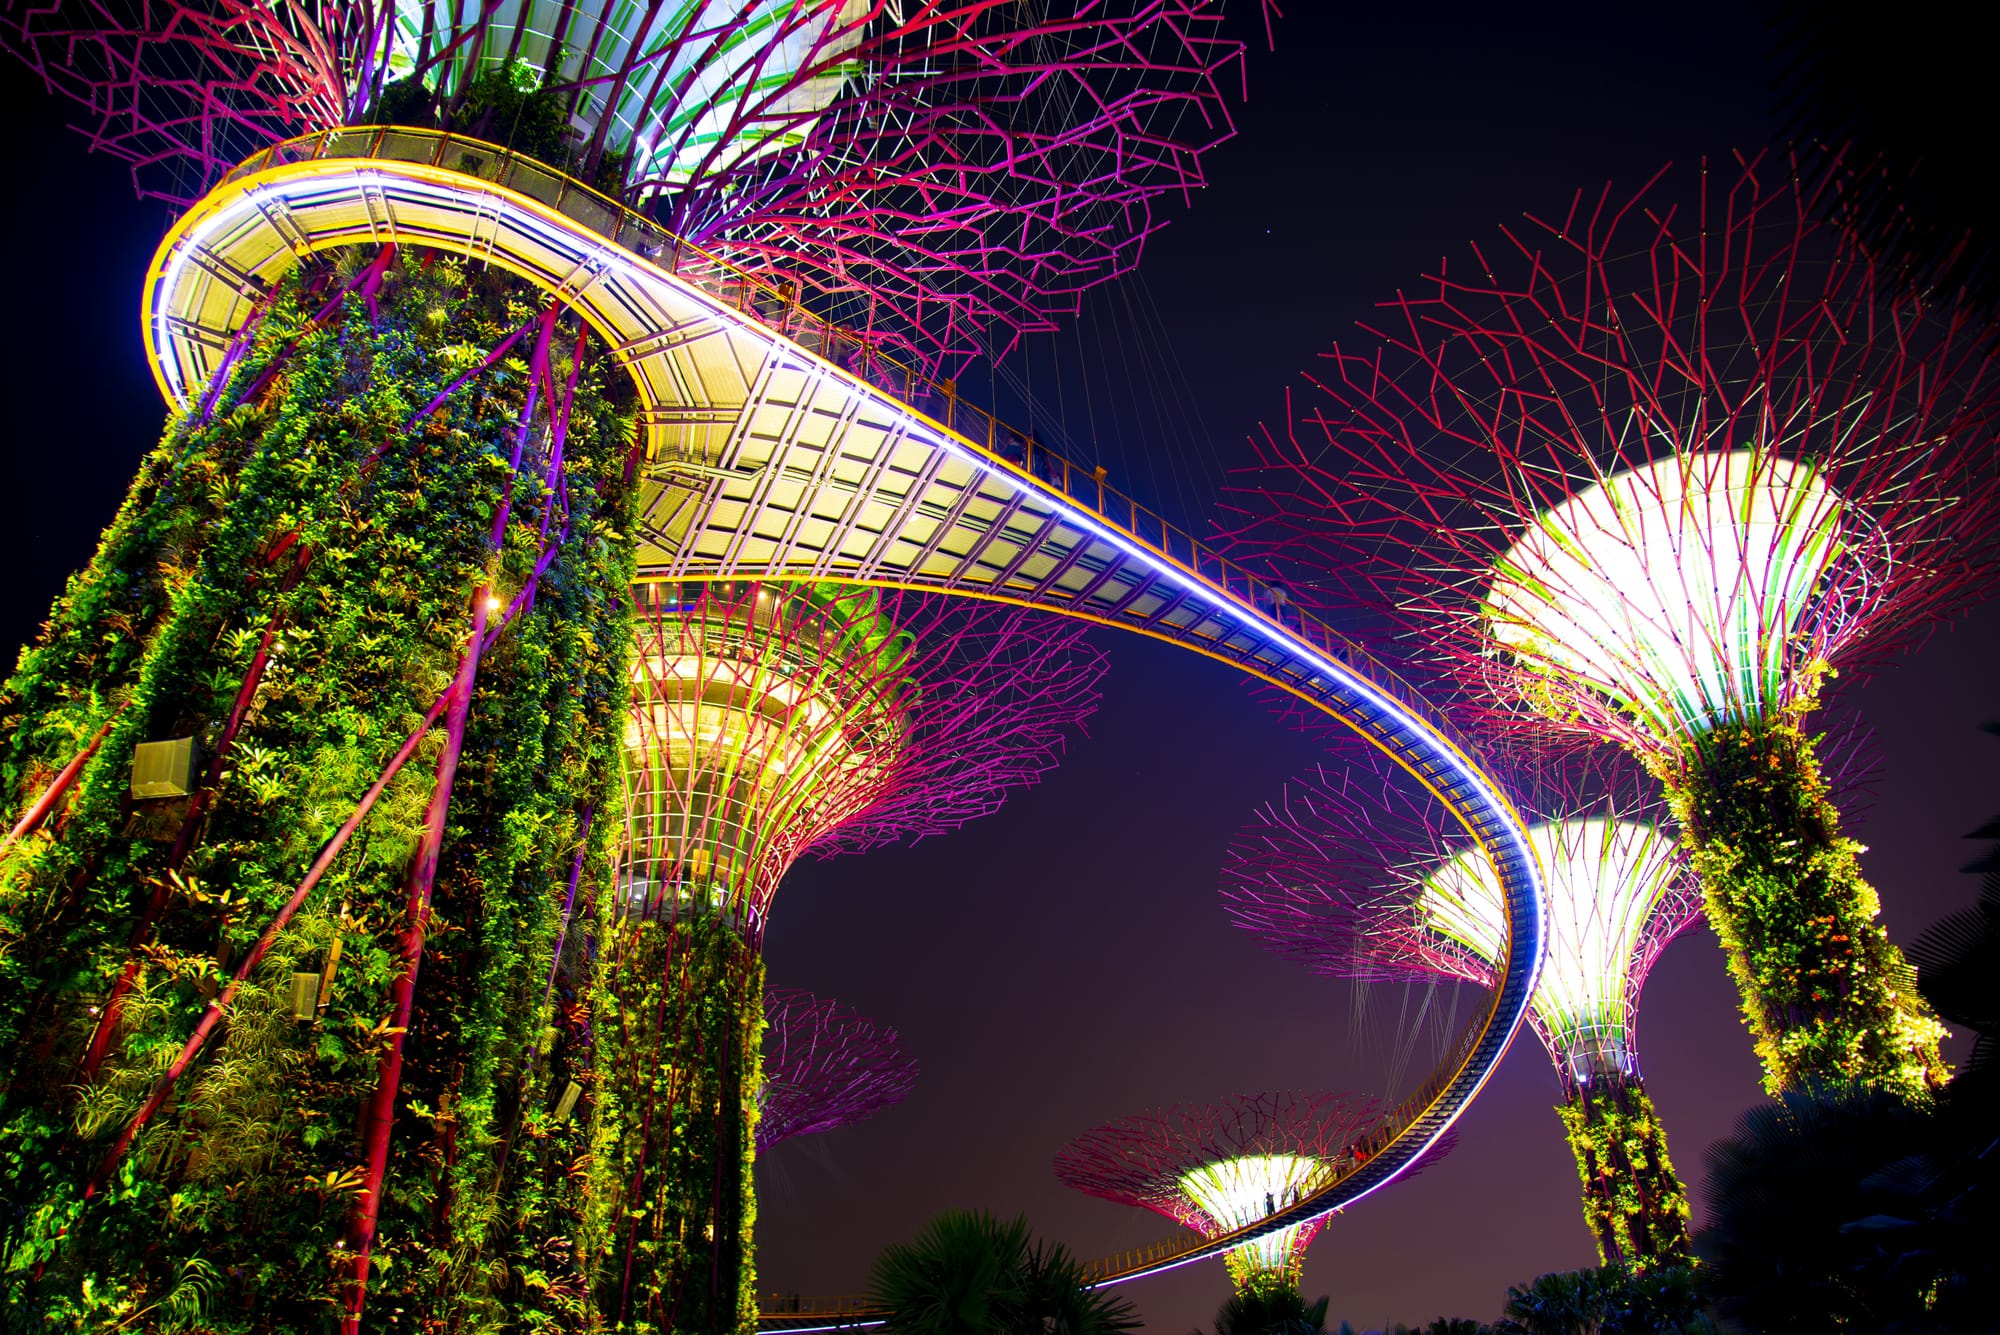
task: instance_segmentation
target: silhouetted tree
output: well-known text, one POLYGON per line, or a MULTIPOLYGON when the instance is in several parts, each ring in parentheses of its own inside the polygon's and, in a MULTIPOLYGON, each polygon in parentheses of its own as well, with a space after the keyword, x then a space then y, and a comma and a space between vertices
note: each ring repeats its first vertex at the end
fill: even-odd
POLYGON ((897 1335, 1117 1335, 1140 1324, 1130 1301, 1083 1288, 1088 1278, 1082 1265, 1060 1245, 1034 1242, 1024 1216, 1003 1222, 985 1211, 949 1211, 934 1219, 912 1242, 885 1247, 873 1266, 870 1295, 889 1310, 888 1328, 897 1335))
POLYGON ((1503 1321, 1489 1328, 1493 1335, 1713 1335, 1715 1328, 1707 1317, 1691 1271, 1684 1265, 1660 1265, 1638 1273, 1616 1266, 1539 1276, 1529 1285, 1510 1288, 1503 1321))
POLYGON ((1216 1335, 1323 1335, 1330 1300, 1324 1295, 1309 1305, 1295 1287, 1267 1290, 1238 1290, 1219 1308, 1216 1318, 1216 1335))

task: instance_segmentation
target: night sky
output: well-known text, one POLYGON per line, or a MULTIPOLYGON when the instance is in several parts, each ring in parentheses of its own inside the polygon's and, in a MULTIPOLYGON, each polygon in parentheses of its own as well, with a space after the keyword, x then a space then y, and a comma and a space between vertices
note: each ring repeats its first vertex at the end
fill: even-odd
MULTIPOLYGON (((899 1029, 924 1069, 915 1095, 867 1125, 779 1146, 761 1166, 761 1286, 819 1295, 860 1289, 874 1251, 953 1205, 1026 1212, 1036 1228, 1091 1257, 1165 1235, 1165 1220, 1067 1192, 1049 1169, 1066 1138, 1105 1119, 1171 1102, 1282 1087, 1364 1087, 1383 1078, 1402 1041, 1392 991, 1355 1022, 1353 989, 1267 958, 1218 909, 1214 874, 1232 832, 1317 755, 1224 667, 1136 637, 1114 638, 1105 706, 1057 772, 986 821, 918 846, 798 867, 781 893, 766 947, 772 983, 831 995, 899 1029)), ((1744 4, 1688 4, 1611 17, 1592 4, 1522 10, 1290 4, 1272 54, 1256 39, 1239 137, 1211 158, 1211 188, 1154 240, 1139 281, 1089 304, 1083 325, 1009 362, 1044 398, 1051 374, 1066 374, 1063 433, 1139 496, 1190 516, 1316 350, 1435 263, 1525 212, 1551 213, 1608 178, 1634 189, 1661 164, 1759 148, 1771 133, 1765 20, 1744 4), (1169 350, 1193 395, 1183 413, 1159 406, 1169 350), (1143 337, 1150 353, 1120 358, 1114 347, 1143 337)), ((82 563, 162 419, 136 322, 141 278, 166 213, 133 200, 124 170, 62 128, 63 111, 11 66, 0 71, 10 129, 0 243, 10 260, 1 459, 11 509, 0 543, 10 578, 0 610, 0 645, 25 641, 68 572, 82 563)), ((1357 1325, 1498 1314, 1507 1284, 1593 1262, 1546 1054, 1524 1034, 1468 1116, 1454 1157, 1331 1222, 1309 1255, 1305 1288, 1357 1325)), ((2000 608, 1990 605, 1845 695, 1877 730, 1887 759, 1862 837, 1892 936, 1902 942, 1975 895, 1964 833, 2000 810, 2000 740, 1975 729, 1999 714, 2000 608)), ((1756 1067, 1714 939, 1700 928, 1670 947, 1648 984, 1638 1034, 1643 1063, 1701 1222, 1705 1150, 1758 1095, 1756 1067)), ((1220 1261, 1130 1286, 1150 1330, 1176 1335, 1209 1321, 1228 1288, 1220 1261)))

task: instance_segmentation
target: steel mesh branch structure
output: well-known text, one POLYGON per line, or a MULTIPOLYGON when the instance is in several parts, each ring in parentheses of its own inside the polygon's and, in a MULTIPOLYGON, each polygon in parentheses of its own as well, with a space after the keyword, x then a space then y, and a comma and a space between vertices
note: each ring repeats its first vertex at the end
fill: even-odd
POLYGON ((758 1095, 757 1154, 791 1137, 817 1134, 860 1122, 906 1098, 919 1075, 916 1061, 904 1051, 896 1032, 827 999, 797 989, 767 989, 764 998, 765 1023, 762 1050, 763 1082, 758 1095))
MULTIPOLYGON (((1604 1263, 1634 1264, 1687 1254, 1687 1199, 1667 1156, 1664 1133, 1641 1081, 1634 1036, 1640 994, 1647 973, 1669 940, 1700 917, 1700 896, 1637 766, 1572 759, 1539 784, 1527 806, 1530 836, 1544 867, 1549 895, 1549 947, 1542 977, 1531 1003, 1530 1021, 1557 1068, 1565 1100, 1559 1106, 1582 1177, 1585 1216, 1604 1263)), ((1257 933, 1274 952, 1326 973, 1364 979, 1442 977, 1490 987, 1505 920, 1490 867, 1476 848, 1443 834, 1434 799, 1406 778, 1363 760, 1341 772, 1321 771, 1295 784, 1233 843, 1224 876, 1224 903, 1237 924, 1257 933)))
POLYGON ((1321 570, 1349 570, 1352 593, 1475 695, 1485 723, 1619 741, 1662 778, 1728 954, 1771 1089, 1809 1077, 1868 1079, 1913 1095, 1943 1079, 1936 1026, 1884 931, 1801 724, 1830 673, 1881 657, 1976 594, 1993 569, 1996 503, 1992 357, 1960 308, 1908 299, 1813 220, 1815 201, 1755 163, 1739 172, 1656 179, 1632 199, 1579 197, 1566 217, 1514 231, 1390 306, 1393 321, 1371 346, 1341 346, 1290 409, 1286 434, 1263 439, 1267 493, 1248 502, 1237 550, 1289 566, 1302 595, 1321 570))
POLYGON ((996 809, 1007 790, 1031 783, 1054 764, 1067 734, 1094 711, 1105 661, 1078 626, 1030 610, 848 585, 730 583, 640 586, 633 708, 625 728, 627 833, 620 876, 624 914, 673 918, 692 906, 724 915, 753 948, 785 871, 806 852, 826 856, 944 832, 996 809))
MULTIPOLYGON (((1366 1157, 1369 1138, 1384 1121, 1381 1104, 1369 1096, 1324 1091, 1234 1096, 1216 1103, 1191 1103, 1116 1120, 1078 1136, 1055 1159, 1055 1173, 1063 1184, 1100 1198, 1152 1210, 1209 1238, 1241 1228, 1320 1190, 1366 1157)), ((1327 1220, 1323 1216, 1274 1232, 1225 1254, 1229 1275, 1239 1291, 1259 1293, 1298 1288, 1305 1250, 1327 1220)))
POLYGON ((822 313, 945 372, 1076 310, 1082 290, 1132 269, 1164 199, 1202 187, 1201 155, 1233 133, 1225 89, 1240 74, 1241 46, 1219 38, 1220 0, 1026 6, 1010 0, 698 0, 649 8, 563 0, 317 0, 271 7, 246 0, 93 0, 48 6, 17 0, 0 21, 0 41, 84 110, 91 145, 130 161, 142 192, 186 204, 230 168, 269 143, 368 119, 445 124, 525 150, 650 209, 676 233, 738 264, 788 283, 822 313))
MULTIPOLYGON (((762 1139, 764 991, 759 949, 775 891, 795 859, 941 832, 993 809, 1004 793, 1053 766, 1066 731, 1092 711, 1104 663, 1076 626, 1018 609, 848 586, 741 583, 641 585, 631 707, 625 731, 625 830, 614 891, 599 908, 603 951, 596 1083, 585 1106, 595 1123, 600 1307, 612 1320, 706 1328, 754 1319, 752 1156, 762 1139)), ((851 1098, 898 1078, 892 1063, 858 1074, 851 1098)))

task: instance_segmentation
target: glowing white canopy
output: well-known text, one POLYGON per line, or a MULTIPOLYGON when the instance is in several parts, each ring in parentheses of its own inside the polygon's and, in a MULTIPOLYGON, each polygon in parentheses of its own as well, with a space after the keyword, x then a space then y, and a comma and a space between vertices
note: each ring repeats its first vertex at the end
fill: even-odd
MULTIPOLYGON (((868 6, 861 0, 820 3, 811 17, 796 16, 797 0, 668 0, 653 12, 628 0, 587 0, 567 7, 563 0, 503 0, 486 17, 484 42, 476 48, 468 41, 445 79, 454 88, 467 77, 466 62, 476 49, 480 67, 498 67, 512 48, 523 69, 538 79, 560 54, 559 82, 588 84, 573 121, 586 138, 609 116, 608 145, 633 152, 632 179, 694 180, 804 139, 852 72, 837 62, 858 45, 868 6), (807 65, 830 71, 805 81, 795 75, 807 65)), ((391 71, 400 76, 414 66, 429 7, 436 32, 461 32, 466 26, 464 8, 444 0, 399 0, 391 71)))
MULTIPOLYGON (((1546 964, 1531 1005, 1537 1029, 1559 1062, 1569 1063, 1574 1078, 1585 1079, 1604 1067, 1633 1072, 1629 1026, 1641 980, 1635 967, 1651 917, 1686 874, 1675 839, 1658 825, 1596 817, 1535 824, 1527 832, 1545 871, 1549 903, 1546 964)), ((1504 950, 1506 920, 1503 897, 1488 857, 1472 847, 1426 874, 1415 906, 1424 925, 1491 962, 1504 950)))
POLYGON ((1643 467, 1615 474, 1544 513, 1499 559, 1484 609, 1491 635, 1518 660, 1558 683, 1575 676, 1629 711, 1654 735, 1669 741, 1727 720, 1754 718, 1781 700, 1799 659, 1793 642, 1809 602, 1843 547, 1843 502, 1810 467, 1752 450, 1675 452, 1643 467))
MULTIPOLYGON (((1180 1179, 1181 1190, 1223 1231, 1231 1231, 1263 1218, 1320 1188, 1333 1174, 1333 1165, 1314 1158, 1288 1154, 1263 1154, 1213 1161, 1187 1172, 1180 1179)), ((1232 1251, 1231 1258, 1256 1271, 1281 1271, 1292 1265, 1295 1252, 1304 1249, 1323 1220, 1276 1231, 1232 1251)))

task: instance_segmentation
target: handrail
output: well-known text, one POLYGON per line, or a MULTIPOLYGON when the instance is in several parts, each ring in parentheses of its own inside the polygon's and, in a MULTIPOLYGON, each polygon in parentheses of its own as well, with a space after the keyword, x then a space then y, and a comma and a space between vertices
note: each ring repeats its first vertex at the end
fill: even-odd
POLYGON ((561 213, 799 345, 902 399, 941 425, 1140 541, 1186 575, 1258 610, 1313 649, 1368 679, 1448 739, 1469 759, 1479 753, 1386 663, 1295 606, 1282 590, 1207 546, 1109 484, 1105 468, 1086 468, 957 394, 954 381, 934 379, 800 305, 798 295, 684 239, 620 202, 534 159, 495 144, 446 131, 397 126, 361 126, 322 131, 269 146, 231 170, 217 187, 278 166, 332 158, 364 158, 417 163, 493 182, 561 213))

